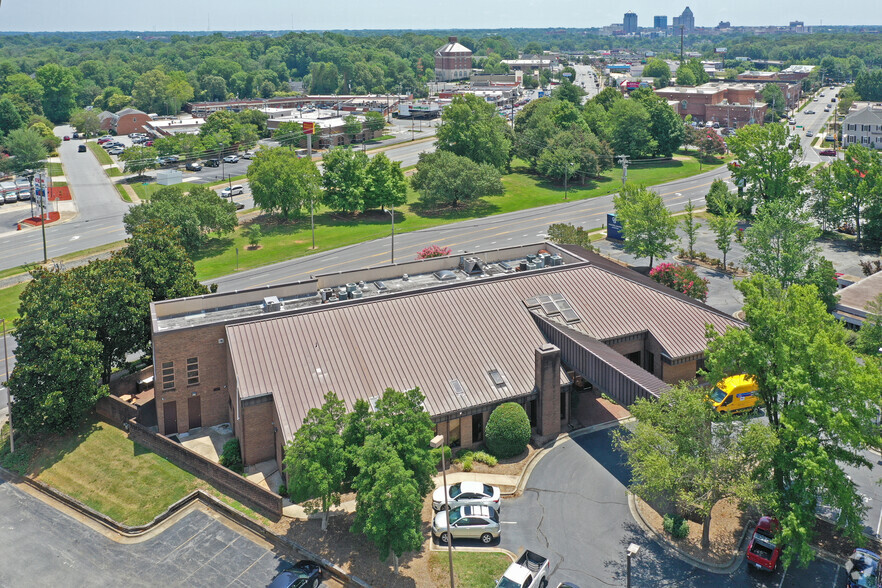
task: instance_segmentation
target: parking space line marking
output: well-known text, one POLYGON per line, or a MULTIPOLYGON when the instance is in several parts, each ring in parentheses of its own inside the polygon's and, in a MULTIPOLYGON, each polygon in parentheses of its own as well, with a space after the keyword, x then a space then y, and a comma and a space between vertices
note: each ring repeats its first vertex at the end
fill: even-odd
POLYGON ((833 581, 832 588, 836 588, 837 587, 838 573, 839 569, 841 566, 837 564, 835 572, 833 581))
POLYGON ((783 586, 784 579, 786 578, 787 570, 787 568, 784 568, 784 572, 783 574, 778 588, 782 588, 780 587, 783 586))
POLYGON ((880 509, 880 512, 879 521, 877 524, 876 530, 876 534, 878 537, 880 530, 880 526, 882 526, 882 509, 880 509))

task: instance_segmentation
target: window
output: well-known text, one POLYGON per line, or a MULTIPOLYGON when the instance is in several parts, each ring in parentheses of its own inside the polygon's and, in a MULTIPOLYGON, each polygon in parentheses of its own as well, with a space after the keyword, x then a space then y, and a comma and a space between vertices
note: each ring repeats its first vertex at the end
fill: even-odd
POLYGON ((162 362, 162 391, 171 390, 175 388, 174 366, 174 362, 162 362))
POLYGON ((199 384, 199 375, 198 358, 194 357, 195 358, 187 358, 187 385, 190 386, 199 384))
POLYGON ((472 439, 473 443, 483 441, 484 437, 483 415, 484 414, 480 413, 472 416, 472 439))

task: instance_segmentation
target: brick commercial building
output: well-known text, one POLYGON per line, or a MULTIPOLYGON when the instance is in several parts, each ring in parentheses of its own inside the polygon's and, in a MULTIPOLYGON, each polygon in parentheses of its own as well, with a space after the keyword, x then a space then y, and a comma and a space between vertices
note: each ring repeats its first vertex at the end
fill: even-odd
POLYGON ((436 50, 434 54, 435 64, 435 75, 436 81, 450 81, 470 78, 472 64, 472 51, 466 47, 457 42, 457 37, 451 36, 447 44, 436 50))
POLYGON ((454 446, 470 447, 481 441, 489 413, 502 402, 513 401, 524 405, 538 440, 553 439, 569 425, 572 395, 588 384, 627 406, 639 397, 654 398, 670 383, 694 377, 705 356, 705 326, 710 323, 719 331, 744 326, 737 320, 600 256, 575 247, 539 244, 316 276, 302 282, 153 303, 151 309, 156 407, 159 433, 169 435, 202 426, 231 422, 247 465, 275 458, 280 464, 284 445, 292 439, 310 408, 321 406, 325 392, 336 391, 350 411, 358 398, 373 402, 386 388, 405 389, 419 387, 426 396, 425 407, 440 433, 454 446))
POLYGON ((712 82, 698 86, 674 86, 656 90, 655 93, 669 101, 679 102, 678 112, 684 119, 688 114, 697 122, 718 122, 723 126, 739 128, 747 124, 763 123, 767 107, 758 93, 762 88, 754 85, 716 83, 712 82))

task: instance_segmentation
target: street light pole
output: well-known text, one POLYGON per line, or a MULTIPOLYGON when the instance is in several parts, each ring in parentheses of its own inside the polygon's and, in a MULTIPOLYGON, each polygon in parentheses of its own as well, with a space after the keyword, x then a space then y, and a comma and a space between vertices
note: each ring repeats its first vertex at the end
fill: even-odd
MULTIPOLYGON (((444 509, 446 521, 446 525, 447 541, 449 564, 450 584, 451 588, 455 588, 454 579, 452 551, 452 537, 450 533, 450 513, 448 497, 448 488, 446 482, 446 467, 444 441, 444 435, 437 435, 431 440, 430 445, 433 448, 441 447, 442 459, 442 472, 445 501, 444 509)), ((449 430, 449 416, 448 418, 448 432, 449 430)))
POLYGON ((631 560, 633 556, 636 556, 640 548, 638 544, 631 543, 627 549, 626 577, 626 588, 631 588, 631 560))
POLYGON ((6 318, 0 318, 0 322, 2 322, 3 326, 2 330, 4 350, 5 378, 4 386, 6 387, 7 393, 7 402, 10 437, 10 454, 14 453, 14 442, 11 393, 10 395, 8 384, 9 377, 8 356, 6 329, 6 318))
POLYGON ((394 228, 395 230, 394 217, 394 206, 389 209, 385 211, 391 215, 392 230, 391 237, 391 263, 394 264, 394 239, 395 233, 394 228))

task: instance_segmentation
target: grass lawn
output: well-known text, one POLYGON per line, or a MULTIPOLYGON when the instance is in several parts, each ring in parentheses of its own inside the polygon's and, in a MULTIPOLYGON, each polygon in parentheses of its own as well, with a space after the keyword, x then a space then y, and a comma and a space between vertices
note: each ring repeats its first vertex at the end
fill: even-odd
MULTIPOLYGON (((223 236, 213 235, 205 248, 194 256, 198 279, 207 280, 235 272, 237 268, 236 249, 238 249, 238 270, 249 269, 386 236, 391 232, 389 215, 375 210, 358 216, 331 212, 318 206, 315 217, 317 250, 311 250, 312 239, 308 217, 287 223, 261 223, 264 236, 259 250, 249 250, 247 240, 242 233, 245 224, 232 234, 223 236)), ((486 198, 472 208, 421 214, 417 206, 418 194, 410 189, 408 195, 408 204, 396 210, 396 233, 403 233, 470 219, 562 202, 564 197, 564 187, 528 173, 515 162, 515 172, 502 177, 507 191, 503 196, 486 198)), ((640 184, 652 185, 690 176, 699 173, 699 164, 694 157, 628 168, 629 181, 640 184)), ((620 187, 621 168, 614 168, 601 178, 582 185, 571 185, 568 200, 577 200, 615 193, 620 187)), ((718 167, 719 163, 710 165, 704 164, 702 170, 718 167)), ((376 264, 386 260, 378 258, 376 264)))
POLYGON ((90 141, 85 143, 96 157, 101 165, 106 165, 114 163, 112 159, 107 153, 104 149, 95 142, 90 141))
POLYGON ((40 439, 38 449, 26 442, 18 444, 15 456, 9 456, 6 438, 0 453, 0 463, 14 465, 18 471, 50 485, 123 524, 136 525, 147 523, 173 503, 198 487, 200 481, 191 474, 128 439, 124 432, 102 421, 91 419, 71 434, 40 439), (24 456, 10 464, 11 457, 14 461, 20 450, 24 456))
POLYGON ((131 197, 125 189, 122 184, 115 184, 115 188, 125 202, 131 203, 132 201, 131 197))
POLYGON ((10 332, 13 328, 13 321, 18 318, 19 296, 26 286, 28 282, 23 282, 10 287, 0 289, 0 318, 6 319, 6 330, 10 332))
POLYGON ((118 166, 113 165, 115 166, 105 169, 105 170, 109 177, 118 177, 124 174, 119 170, 118 166))
POLYGON ((381 136, 370 140, 365 142, 366 145, 370 145, 378 142, 387 140, 395 138, 395 135, 383 135, 381 136))
MULTIPOLYGON (((453 563, 455 584, 459 586, 480 587, 493 587, 511 563, 508 556, 502 553, 494 552, 453 552, 453 563)), ((429 555, 429 572, 433 581, 436 585, 441 586, 449 582, 449 562, 447 552, 432 551, 429 555)))
POLYGON ((62 164, 58 162, 48 162, 47 165, 47 171, 50 176, 60 176, 64 175, 62 164))
MULTIPOLYGON (((148 200, 158 190, 169 186, 164 186, 154 183, 142 183, 138 182, 130 184, 138 196, 142 200, 148 200)), ((171 186, 182 190, 188 188, 188 184, 178 184, 171 186)))

